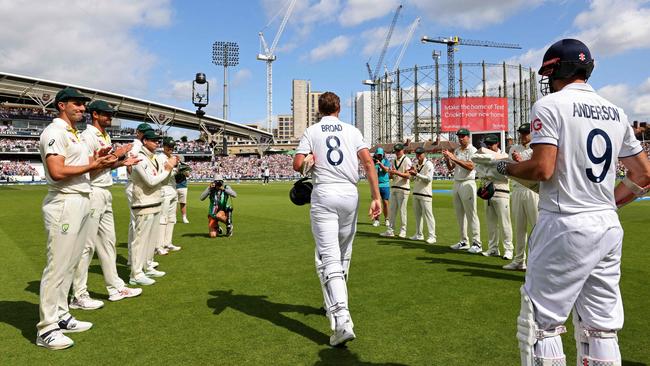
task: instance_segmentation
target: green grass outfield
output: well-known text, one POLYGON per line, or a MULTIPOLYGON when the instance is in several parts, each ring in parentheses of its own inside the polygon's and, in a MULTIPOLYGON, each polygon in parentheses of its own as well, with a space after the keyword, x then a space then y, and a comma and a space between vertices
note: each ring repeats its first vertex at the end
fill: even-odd
MULTIPOLYGON (((288 200, 289 183, 266 185, 255 184, 232 185, 240 196, 235 200, 234 237, 211 239, 207 237, 206 203, 197 199, 204 186, 191 186, 188 199, 190 224, 177 224, 173 243, 183 246, 183 251, 159 258, 160 269, 169 273, 154 285, 144 288, 143 296, 114 303, 108 302, 98 261, 93 259, 88 280, 92 296, 106 301, 105 308, 93 311, 72 311, 77 318, 95 323, 89 332, 71 334, 76 346, 64 351, 49 351, 34 345, 38 310, 38 288, 45 260, 45 236, 40 208, 46 190, 44 186, 0 186, 0 365, 206 365, 518 365, 519 353, 515 337, 520 288, 525 274, 502 270, 505 260, 451 251, 447 246, 456 242, 458 234, 450 194, 435 194, 433 203, 439 243, 431 247, 423 242, 378 237, 383 228, 373 228, 365 216, 369 194, 366 185, 361 184, 361 211, 349 282, 350 306, 358 338, 346 348, 334 349, 328 346, 329 323, 320 312, 322 297, 313 262, 314 246, 309 225, 308 206, 296 207, 288 200)), ((629 204, 620 214, 625 230, 621 283, 626 315, 625 327, 619 336, 624 365, 644 365, 650 362, 649 332, 650 326, 648 223, 650 201, 629 204)), ((118 245, 118 270, 123 280, 128 278, 126 241, 128 213, 122 185, 113 189, 118 245)), ((569 332, 563 336, 569 366, 575 362, 575 349, 570 321, 569 332)), ((451 184, 437 181, 435 189, 448 189, 451 184)), ((482 201, 478 213, 484 222, 482 201)), ((413 221, 409 222, 409 235, 413 235, 413 221)), ((488 234, 483 224, 483 242, 488 234)))

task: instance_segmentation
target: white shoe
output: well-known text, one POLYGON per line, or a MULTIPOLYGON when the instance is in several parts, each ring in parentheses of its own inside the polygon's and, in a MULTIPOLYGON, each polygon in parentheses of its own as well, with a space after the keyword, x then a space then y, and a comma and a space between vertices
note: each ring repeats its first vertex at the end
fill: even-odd
POLYGON ((74 345, 74 341, 65 335, 63 333, 60 329, 54 329, 37 336, 36 341, 36 345, 52 350, 56 350, 65 349, 70 347, 74 345))
MULTIPOLYGON (((482 247, 480 243, 474 242, 473 242, 471 246, 468 250, 468 253, 477 254, 482 252, 482 247)), ((483 253, 484 255, 486 254, 484 253, 483 253)))
POLYGON ((461 241, 449 247, 454 250, 468 250, 470 247, 471 246, 467 243, 463 241, 461 241))
POLYGON ((482 253, 485 256, 500 257, 500 254, 498 249, 493 249, 482 253))
POLYGON ((505 251, 505 253, 502 258, 505 260, 512 260, 513 258, 513 252, 511 251, 505 251))
POLYGON ((407 234, 406 235, 406 231, 400 231, 399 235, 397 236, 400 238, 406 238, 407 234))
POLYGON ((182 247, 173 245, 174 244, 169 244, 164 248, 167 249, 169 253, 169 251, 179 251, 183 248, 182 247))
POLYGON ((526 271, 526 264, 522 262, 521 263, 513 261, 513 262, 503 266, 502 268, 508 270, 513 270, 526 271))
POLYGON ((414 235, 410 237, 409 236, 409 240, 417 241, 421 241, 425 239, 424 238, 422 235, 416 235, 418 234, 414 235))
POLYGON ((69 319, 59 321, 58 324, 59 327, 63 333, 82 332, 92 328, 93 324, 90 322, 80 321, 70 315, 69 319))
POLYGON ((168 254, 168 250, 164 248, 156 248, 155 251, 157 255, 163 255, 163 256, 168 254))
POLYGON ((378 227, 380 224, 379 220, 374 220, 372 226, 374 227, 378 227))
POLYGON ((155 280, 143 275, 135 279, 131 279, 129 280, 129 284, 133 285, 137 285, 146 286, 155 284, 155 280))
POLYGON ((436 242, 436 238, 432 237, 429 237, 426 241, 427 244, 435 244, 436 242))
POLYGON ((336 329, 330 338, 330 346, 341 346, 350 341, 354 340, 356 337, 353 330, 353 324, 351 320, 349 320, 340 326, 337 326, 336 329))
POLYGON ((159 266, 159 262, 154 261, 150 261, 149 263, 148 261, 149 267, 154 268, 158 267, 159 266))
POLYGON ((395 236, 393 231, 391 230, 386 230, 388 231, 379 234, 380 236, 385 237, 393 237, 395 236))
POLYGON ((187 218, 188 217, 184 216, 182 218, 182 222, 186 224, 189 224, 190 223, 187 218))
POLYGON ((390 223, 388 219, 386 219, 385 222, 385 226, 388 227, 390 226, 390 223))
POLYGON ((139 296, 142 292, 142 288, 135 288, 123 287, 123 288, 109 295, 109 301, 118 301, 127 298, 139 296))
POLYGON ((163 277, 166 273, 167 272, 161 271, 159 271, 153 268, 149 268, 145 273, 146 276, 149 277, 163 277))
POLYGON ((98 309, 104 306, 104 302, 90 298, 89 294, 85 294, 78 298, 73 298, 69 305, 69 308, 74 309, 89 310, 93 310, 98 309))

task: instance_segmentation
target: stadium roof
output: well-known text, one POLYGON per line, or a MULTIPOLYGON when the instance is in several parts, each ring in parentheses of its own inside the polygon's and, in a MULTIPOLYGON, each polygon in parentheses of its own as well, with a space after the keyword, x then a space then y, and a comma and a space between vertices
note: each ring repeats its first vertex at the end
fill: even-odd
POLYGON ((251 138, 257 142, 268 143, 273 139, 272 133, 263 130, 215 117, 206 115, 199 120, 194 111, 179 108, 155 102, 81 86, 18 75, 0 72, 0 101, 7 101, 17 103, 23 103, 53 107, 51 102, 58 91, 68 86, 76 88, 92 99, 103 99, 115 106, 117 110, 116 117, 137 121, 150 122, 158 120, 171 120, 170 126, 200 130, 200 120, 209 131, 215 133, 225 128, 225 134, 237 137, 251 138))

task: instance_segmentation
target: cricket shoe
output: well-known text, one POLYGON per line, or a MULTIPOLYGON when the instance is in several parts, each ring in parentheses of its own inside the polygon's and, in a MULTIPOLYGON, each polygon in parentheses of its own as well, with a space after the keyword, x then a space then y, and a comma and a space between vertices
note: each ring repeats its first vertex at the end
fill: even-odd
POLYGON ((432 237, 429 237, 426 241, 427 244, 435 244, 437 242, 436 238, 432 237))
POLYGON ((421 235, 416 235, 418 234, 414 235, 410 237, 409 236, 409 240, 418 241, 423 241, 424 239, 425 238, 421 235))
POLYGON ((407 236, 407 235, 406 231, 400 231, 400 233, 398 235, 399 238, 406 238, 407 236))
POLYGON ((521 263, 519 262, 514 261, 510 263, 503 266, 502 268, 506 270, 511 270, 526 271, 526 264, 522 262, 521 263))
POLYGON ((390 227, 390 222, 387 218, 385 221, 385 225, 386 227, 390 227))
POLYGON ((356 336, 353 330, 353 324, 351 320, 347 320, 346 322, 336 327, 336 329, 330 338, 330 346, 343 346, 347 342, 354 340, 356 336))
POLYGON ((482 252, 482 245, 479 243, 475 241, 474 241, 469 249, 468 248, 468 253, 477 254, 482 252))
POLYGON ((153 268, 149 268, 145 273, 146 276, 151 278, 152 277, 156 278, 165 276, 166 272, 162 271, 159 271, 153 268))
POLYGON ((505 260, 512 260, 513 258, 513 252, 509 250, 507 250, 503 256, 502 258, 505 260))
POLYGON ((182 217, 182 221, 184 224, 188 224, 190 223, 186 216, 184 216, 182 217))
POLYGON ((80 321, 70 315, 66 320, 61 320, 57 323, 62 332, 65 333, 82 332, 90 329, 94 325, 90 322, 80 321))
POLYGON ((56 328, 37 336, 36 341, 36 345, 42 347, 52 350, 59 350, 68 348, 74 345, 74 341, 65 335, 63 333, 60 329, 56 328))
POLYGON ((232 224, 228 225, 227 226, 226 236, 228 237, 232 236, 233 232, 233 229, 234 225, 232 224))
POLYGON ((491 249, 487 251, 482 253, 484 256, 489 257, 500 257, 500 254, 498 249, 491 249))
POLYGON ((380 224, 379 220, 374 220, 372 224, 373 227, 379 227, 380 225, 380 224))
POLYGON ((140 288, 135 288, 123 287, 122 289, 118 290, 117 290, 109 295, 109 301, 117 301, 121 300, 125 298, 129 298, 138 296, 142 293, 142 289, 140 288))
POLYGON ((157 255, 161 255, 163 256, 168 254, 168 250, 167 249, 163 247, 164 248, 156 248, 155 251, 157 255))
POLYGON ((393 237, 395 236, 393 231, 391 230, 386 230, 388 231, 379 234, 380 236, 385 237, 393 237))
POLYGON ((97 300, 91 298, 88 294, 84 294, 78 298, 73 298, 69 305, 69 308, 74 309, 89 310, 93 310, 98 309, 104 306, 104 302, 97 300))
POLYGON ((467 243, 463 241, 461 241, 449 247, 454 250, 466 250, 470 249, 470 245, 467 243))
POLYGON ((153 261, 149 261, 148 263, 149 267, 154 268, 158 267, 159 266, 159 262, 153 261))
POLYGON ((156 282, 155 280, 144 275, 143 275, 136 278, 133 278, 129 280, 129 284, 133 285, 137 285, 146 286, 155 284, 156 282))
POLYGON ((166 249, 169 251, 167 252, 175 251, 173 252, 179 251, 183 248, 182 247, 174 245, 175 244, 169 244, 165 246, 165 250, 166 249))

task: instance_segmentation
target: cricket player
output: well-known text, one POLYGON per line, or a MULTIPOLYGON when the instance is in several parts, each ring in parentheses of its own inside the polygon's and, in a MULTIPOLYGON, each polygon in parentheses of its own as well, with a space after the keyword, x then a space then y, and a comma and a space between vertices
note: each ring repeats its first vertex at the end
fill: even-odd
POLYGON ((330 345, 335 346, 342 345, 356 338, 348 304, 347 281, 356 226, 359 202, 357 188, 359 163, 361 162, 369 182, 372 198, 369 215, 376 217, 381 213, 381 200, 378 188, 377 175, 372 158, 359 130, 353 126, 339 121, 340 101, 338 96, 330 91, 319 96, 318 105, 319 111, 324 117, 317 123, 309 127, 302 136, 293 161, 293 170, 300 172, 306 156, 311 153, 315 159, 312 170, 313 190, 311 196, 311 208, 310 212, 312 232, 316 243, 315 257, 317 273, 321 283, 326 310, 333 333, 330 338, 330 345))
MULTIPOLYGON (((171 251, 178 251, 182 248, 172 243, 173 232, 176 221, 177 201, 177 196, 175 175, 178 173, 176 166, 162 184, 161 192, 162 196, 162 202, 160 220, 160 226, 159 241, 156 250, 157 254, 164 255, 171 251)), ((164 167, 168 160, 172 157, 175 145, 175 142, 172 137, 167 136, 163 140, 163 152, 155 156, 158 162, 160 174, 164 174, 164 167)))
MULTIPOLYGON (((488 199, 485 208, 485 212, 488 230, 488 250, 482 253, 485 256, 501 256, 499 248, 499 241, 502 240, 504 251, 503 259, 512 260, 513 256, 512 230, 509 204, 510 200, 509 180, 504 177, 503 179, 489 178, 484 178, 484 184, 492 183, 494 188, 494 193, 492 197, 488 199)), ((497 135, 490 134, 485 137, 484 142, 488 149, 499 155, 502 155, 499 145, 499 141, 497 135)))
POLYGON ((622 365, 617 333, 623 327, 623 307, 619 284, 623 231, 616 211, 618 202, 625 202, 645 193, 650 183, 650 165, 648 157, 637 140, 623 110, 597 94, 587 82, 595 65, 587 45, 576 39, 564 39, 551 45, 546 52, 540 70, 542 91, 545 96, 536 102, 532 109, 532 156, 530 160, 514 163, 500 162, 495 166, 500 173, 524 179, 541 181, 539 191, 539 218, 531 235, 525 283, 521 290, 521 306, 517 329, 522 365, 566 365, 561 336, 565 331, 564 323, 573 310, 578 365, 622 365), (618 158, 628 170, 627 177, 615 188, 616 162, 618 158))
POLYGON ((444 149, 442 153, 445 158, 445 162, 449 171, 453 170, 454 179, 454 183, 452 191, 454 207, 458 224, 460 229, 460 242, 449 247, 455 250, 467 250, 471 253, 482 253, 482 246, 480 238, 480 225, 477 213, 476 200, 476 189, 474 163, 470 160, 477 150, 470 142, 470 133, 468 129, 464 128, 460 128, 456 134, 459 140, 460 145, 453 153, 444 149), (467 224, 469 224, 472 235, 472 245, 468 244, 467 224))
MULTIPOLYGON (((534 226, 537 221, 538 215, 538 205, 539 197, 538 193, 524 186, 515 180, 512 180, 512 198, 511 207, 515 222, 515 254, 512 262, 502 267, 507 270, 526 270, 526 251, 528 240, 528 226, 534 226)), ((532 156, 530 127, 530 123, 524 123, 517 129, 520 137, 520 143, 511 147, 509 154, 511 159, 517 162, 522 161, 529 160, 532 156)))
POLYGON ((113 165, 119 159, 114 155, 109 154, 111 147, 106 147, 93 155, 82 140, 75 125, 84 119, 85 103, 90 99, 74 88, 65 88, 56 94, 54 104, 59 114, 43 131, 40 136, 39 149, 45 172, 48 188, 48 193, 43 202, 42 209, 47 240, 46 265, 40 282, 39 305, 40 320, 37 325, 36 345, 53 350, 64 349, 72 346, 75 342, 63 333, 86 331, 92 327, 92 323, 77 320, 69 312, 68 297, 75 270, 87 241, 91 186, 89 173, 103 170, 113 165))
POLYGON ((419 147, 415 149, 416 157, 415 164, 409 171, 413 184, 413 204, 415 216, 416 228, 416 233, 409 239, 417 241, 424 240, 423 231, 423 218, 427 226, 428 234, 426 241, 427 245, 436 243, 435 222, 432 211, 432 183, 434 170, 433 163, 426 158, 424 147, 419 147))
POLYGON ((182 216, 182 222, 185 224, 189 224, 189 221, 187 217, 187 199, 188 189, 187 185, 188 181, 187 179, 190 175, 191 169, 189 165, 183 163, 179 163, 178 172, 174 177, 176 182, 176 188, 178 195, 178 203, 179 203, 182 216))
POLYGON ((156 270, 152 264, 154 252, 158 241, 162 200, 161 190, 163 181, 167 179, 178 162, 178 158, 172 155, 165 163, 161 174, 159 164, 154 154, 161 137, 152 130, 148 130, 143 133, 142 140, 142 147, 138 153, 139 163, 134 166, 131 177, 133 183, 131 209, 135 217, 133 232, 133 241, 130 248, 131 270, 129 283, 133 285, 151 285, 156 282, 152 277, 164 277, 165 272, 156 270))
POLYGON ((393 146, 396 156, 388 172, 392 181, 389 200, 389 207, 388 226, 386 232, 379 234, 385 237, 395 237, 394 230, 396 227, 396 220, 397 214, 399 211, 401 226, 398 236, 405 239, 407 235, 407 204, 410 192, 410 176, 409 171, 412 166, 412 162, 409 157, 404 153, 404 144, 398 143, 393 146))
MULTIPOLYGON (((90 174, 91 191, 90 196, 90 214, 86 224, 88 228, 88 237, 79 263, 76 269, 73 281, 73 299, 68 307, 75 309, 91 310, 100 308, 105 304, 101 301, 91 298, 87 288, 88 268, 95 252, 97 252, 110 301, 115 301, 140 295, 142 290, 138 288, 128 288, 117 273, 116 264, 115 232, 110 188, 113 184, 111 170, 120 166, 130 166, 138 162, 137 158, 127 156, 132 145, 128 144, 113 152, 118 158, 118 162, 109 168, 101 171, 95 171, 90 174)), ((105 129, 110 126, 115 110, 104 100, 95 100, 87 106, 87 111, 91 114, 92 122, 81 134, 81 139, 87 146, 89 151, 96 152, 111 146, 111 138, 105 129)))

